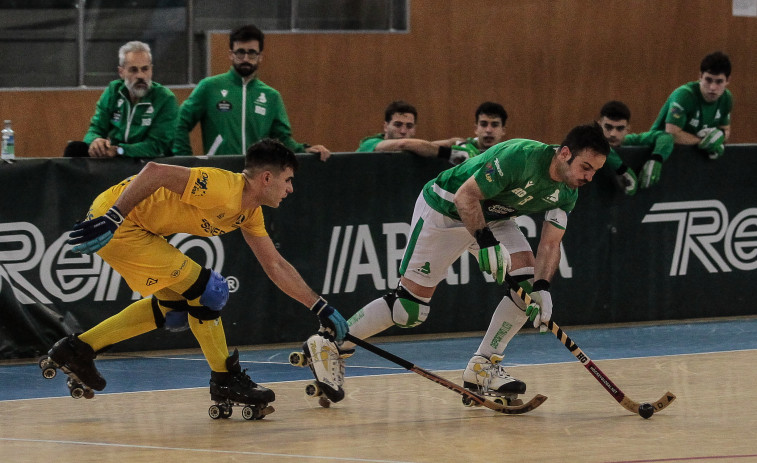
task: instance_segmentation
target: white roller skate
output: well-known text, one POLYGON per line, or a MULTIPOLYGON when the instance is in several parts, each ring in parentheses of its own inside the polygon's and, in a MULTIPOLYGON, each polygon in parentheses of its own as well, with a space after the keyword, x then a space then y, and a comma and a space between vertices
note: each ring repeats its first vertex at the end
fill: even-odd
POLYGON ((228 372, 219 372, 211 371, 210 388, 211 399, 216 403, 210 406, 208 412, 210 417, 214 419, 223 418, 229 418, 232 414, 233 405, 242 405, 242 417, 247 420, 259 420, 276 410, 267 403, 275 401, 275 393, 271 390, 257 384, 246 374, 246 370, 242 370, 239 361, 239 354, 236 348, 231 356, 227 357, 226 364, 228 372))
POLYGON ((344 358, 351 356, 354 349, 340 354, 337 344, 320 332, 309 338, 303 345, 303 353, 295 352, 290 355, 290 363, 297 366, 309 366, 315 378, 314 382, 306 386, 306 394, 313 397, 319 397, 319 405, 326 408, 332 403, 340 402, 344 397, 344 391, 342 387, 344 383, 345 364, 344 358))
MULTIPOLYGON (((505 356, 493 354, 490 359, 480 355, 474 355, 469 362, 463 374, 464 387, 481 395, 492 397, 494 402, 505 405, 517 406, 523 403, 517 396, 526 392, 526 384, 508 374, 500 363, 505 356)), ((465 396, 462 403, 467 406, 473 405, 465 396)))

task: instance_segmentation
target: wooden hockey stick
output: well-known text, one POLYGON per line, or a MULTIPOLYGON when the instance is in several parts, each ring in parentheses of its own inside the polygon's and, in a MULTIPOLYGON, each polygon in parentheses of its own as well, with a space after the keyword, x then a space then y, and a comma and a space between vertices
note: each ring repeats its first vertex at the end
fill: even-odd
POLYGON ((345 340, 353 343, 383 358, 401 366, 406 369, 422 376, 455 392, 475 403, 504 414, 522 414, 533 410, 542 404, 548 397, 538 394, 529 401, 520 405, 512 406, 496 403, 487 399, 480 395, 426 370, 419 367, 406 360, 399 357, 348 333, 345 337, 345 340))
MULTIPOLYGON (((546 326, 584 366, 592 375, 613 397, 617 402, 630 412, 637 414, 645 418, 649 418, 653 412, 647 406, 651 405, 655 413, 661 411, 677 398, 675 395, 668 391, 659 399, 651 404, 647 403, 639 403, 627 397, 601 370, 573 341, 557 324, 550 320, 546 326)), ((532 298, 518 283, 510 274, 505 274, 505 280, 510 288, 515 290, 517 294, 527 305, 531 303, 532 298)))

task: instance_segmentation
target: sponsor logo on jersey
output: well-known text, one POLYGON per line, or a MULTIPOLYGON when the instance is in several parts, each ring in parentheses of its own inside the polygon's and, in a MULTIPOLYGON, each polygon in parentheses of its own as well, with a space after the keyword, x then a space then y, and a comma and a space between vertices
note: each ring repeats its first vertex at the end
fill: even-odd
POLYGON ((490 183, 494 181, 493 177, 495 169, 494 168, 493 163, 489 162, 484 166, 485 170, 485 176, 486 180, 490 183))
POLYGON ((430 262, 425 262, 425 264, 417 269, 416 268, 417 271, 426 275, 430 274, 431 271, 430 266, 430 262))
POLYGON ((534 185, 534 182, 529 180, 524 188, 525 189, 529 188, 530 186, 534 185))
POLYGON ((222 100, 218 102, 216 106, 218 111, 221 112, 230 112, 233 106, 232 103, 226 100, 222 100))
POLYGON ((154 113, 154 107, 150 104, 146 111, 145 112, 146 114, 150 114, 154 113))
POLYGON ((559 189, 556 189, 552 194, 543 198, 544 201, 552 203, 555 203, 559 201, 559 197, 560 191, 559 189))
POLYGON ((265 93, 261 92, 257 99, 255 101, 256 104, 263 104, 263 105, 267 103, 267 97, 266 99, 265 93))
POLYGON ((266 108, 262 106, 256 105, 255 104, 254 110, 256 114, 259 114, 265 116, 266 114, 266 108))
POLYGON ((722 116, 719 109, 717 109, 716 112, 715 117, 714 115, 715 120, 719 120, 722 116))
POLYGON ((117 107, 119 108, 123 105, 124 101, 122 98, 118 98, 120 99, 117 102, 117 107))
POLYGON ((150 277, 151 278, 148 278, 145 284, 147 285, 145 286, 151 286, 158 283, 158 280, 154 278, 150 277))
POLYGON ((121 119, 121 113, 117 111, 114 111, 111 118, 111 121, 115 123, 120 121, 121 119))
POLYGON ((679 103, 673 102, 670 107, 669 112, 672 117, 676 119, 679 119, 684 116, 685 112, 684 108, 679 103))
POLYGON ((234 224, 235 227, 238 227, 242 225, 246 220, 246 215, 242 214, 240 214, 236 220, 234 224))
POLYGON ((226 233, 226 231, 220 228, 215 226, 203 218, 202 220, 201 227, 209 236, 218 236, 226 233))
POLYGON ((228 94, 228 90, 226 89, 222 89, 220 92, 223 98, 227 98, 226 97, 228 94))
POLYGON ((201 172, 199 178, 197 178, 191 192, 192 195, 197 196, 203 196, 207 193, 208 175, 206 172, 201 172))
POLYGON ((504 176, 504 174, 501 168, 500 163, 498 158, 495 158, 494 163, 495 166, 497 171, 500 176, 504 176))
POLYGON ((515 211, 515 209, 504 205, 492 202, 486 201, 484 204, 485 210, 493 214, 497 215, 506 216, 511 213, 515 211))
POLYGON ((175 278, 181 274, 181 272, 186 266, 188 259, 184 259, 182 263, 178 269, 176 269, 171 273, 171 277, 175 278))
POLYGON ((152 120, 152 118, 142 118, 141 124, 143 127, 147 126, 151 126, 152 120))

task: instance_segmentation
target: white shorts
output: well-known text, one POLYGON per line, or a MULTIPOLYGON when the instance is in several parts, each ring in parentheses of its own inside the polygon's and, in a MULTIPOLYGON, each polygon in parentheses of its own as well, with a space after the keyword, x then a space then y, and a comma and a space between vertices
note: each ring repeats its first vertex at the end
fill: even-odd
MULTIPOLYGON (((424 287, 434 287, 447 277, 448 268, 467 250, 477 258, 479 249, 475 239, 468 231, 462 221, 456 220, 443 215, 429 206, 421 193, 416 202, 411 224, 411 231, 400 268, 400 275, 424 287)), ((494 235, 511 255, 518 252, 532 252, 530 245, 514 219, 495 220, 487 223, 494 235)))

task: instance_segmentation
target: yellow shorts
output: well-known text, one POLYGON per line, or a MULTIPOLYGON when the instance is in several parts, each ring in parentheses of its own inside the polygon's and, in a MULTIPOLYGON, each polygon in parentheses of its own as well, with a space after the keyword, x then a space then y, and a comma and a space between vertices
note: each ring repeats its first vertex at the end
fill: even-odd
MULTIPOLYGON (((177 293, 182 294, 196 281, 202 267, 166 241, 164 237, 152 233, 143 229, 126 217, 123 224, 119 227, 114 236, 97 254, 125 279, 130 288, 146 297, 165 288, 169 288, 177 293)), ((103 215, 115 202, 120 194, 119 190, 109 189, 98 196, 94 201, 88 214, 89 218, 103 215)))

